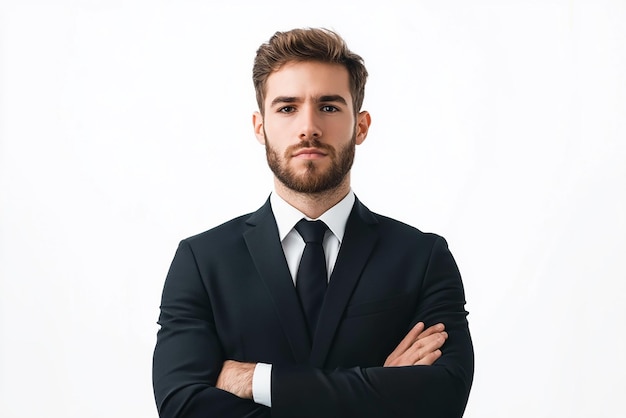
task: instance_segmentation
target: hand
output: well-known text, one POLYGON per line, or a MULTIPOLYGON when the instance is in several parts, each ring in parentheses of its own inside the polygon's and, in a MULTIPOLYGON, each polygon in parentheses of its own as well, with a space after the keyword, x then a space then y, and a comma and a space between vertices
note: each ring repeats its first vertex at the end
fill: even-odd
POLYGON ((424 331, 425 323, 419 322, 414 326, 385 361, 384 367, 393 367, 417 365, 431 365, 442 355, 440 350, 449 335, 444 331, 445 327, 440 323, 432 326, 424 331))
POLYGON ((232 360, 227 360, 224 363, 216 383, 216 387, 229 392, 241 398, 248 399, 252 399, 252 379, 256 363, 245 363, 232 360))

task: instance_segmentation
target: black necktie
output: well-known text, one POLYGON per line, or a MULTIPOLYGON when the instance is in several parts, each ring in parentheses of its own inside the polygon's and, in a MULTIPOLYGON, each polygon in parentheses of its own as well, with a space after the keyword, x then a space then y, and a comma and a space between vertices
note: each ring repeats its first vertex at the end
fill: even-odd
POLYGON ((327 274, 326 263, 322 243, 327 227, 325 223, 321 221, 309 221, 302 219, 296 224, 295 228, 302 237, 306 244, 299 266, 296 278, 296 287, 309 328, 309 335, 313 338, 319 314, 322 304, 327 285, 327 274))

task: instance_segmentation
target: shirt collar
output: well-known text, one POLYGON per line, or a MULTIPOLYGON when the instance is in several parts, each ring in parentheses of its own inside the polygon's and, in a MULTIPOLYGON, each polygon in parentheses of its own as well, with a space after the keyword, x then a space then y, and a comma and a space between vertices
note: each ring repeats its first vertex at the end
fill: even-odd
MULTIPOLYGON (((342 242, 347 222, 349 216, 355 201, 355 195, 351 189, 348 194, 339 202, 325 212, 317 219, 321 220, 327 225, 329 229, 338 239, 340 243, 342 242)), ((281 242, 294 227, 298 221, 304 217, 309 220, 312 220, 281 198, 277 193, 273 192, 270 197, 270 202, 277 226, 281 242)))

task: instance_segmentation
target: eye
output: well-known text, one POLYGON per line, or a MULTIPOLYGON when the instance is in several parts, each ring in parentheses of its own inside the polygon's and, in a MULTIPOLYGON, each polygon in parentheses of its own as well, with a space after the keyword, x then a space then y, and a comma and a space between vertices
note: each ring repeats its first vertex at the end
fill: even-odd
POLYGON ((278 110, 279 113, 292 113, 295 111, 295 107, 291 106, 282 106, 284 107, 280 107, 278 110))
POLYGON ((338 111, 340 110, 336 107, 331 105, 323 105, 320 110, 323 112, 333 113, 338 111))

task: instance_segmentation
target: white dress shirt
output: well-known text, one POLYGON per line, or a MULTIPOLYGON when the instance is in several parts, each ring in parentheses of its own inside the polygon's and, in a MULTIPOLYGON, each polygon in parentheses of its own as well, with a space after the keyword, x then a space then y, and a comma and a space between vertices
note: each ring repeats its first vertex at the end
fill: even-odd
MULTIPOLYGON (((296 274, 306 244, 294 227, 303 217, 308 220, 322 220, 328 227, 324 237, 323 244, 326 261, 326 265, 329 280, 333 270, 343 238, 348 218, 355 201, 355 194, 350 190, 346 197, 316 219, 311 219, 289 204, 274 192, 270 197, 270 202, 277 226, 281 243, 294 284, 297 280, 296 274)), ((252 385, 253 399, 257 403, 271 407, 271 364, 257 363, 254 371, 252 385)))

